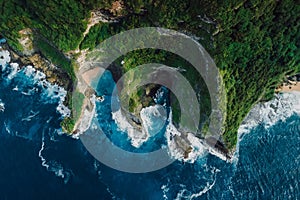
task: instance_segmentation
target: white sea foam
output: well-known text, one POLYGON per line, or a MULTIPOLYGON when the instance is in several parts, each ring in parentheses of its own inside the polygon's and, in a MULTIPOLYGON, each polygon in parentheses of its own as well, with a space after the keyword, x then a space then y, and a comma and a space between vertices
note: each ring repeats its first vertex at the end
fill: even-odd
MULTIPOLYGON (((155 94, 153 98, 154 102, 158 104, 160 99, 162 99, 165 93, 164 89, 161 87, 160 87, 155 94)), ((165 103, 164 104, 165 106, 165 103)))
POLYGON ((26 76, 31 77, 33 76, 36 71, 37 70, 32 67, 34 66, 29 65, 25 67, 24 68, 24 72, 26 76))
POLYGON ((260 103, 254 106, 249 113, 243 122, 238 131, 239 135, 244 133, 248 133, 255 127, 260 124, 267 128, 271 127, 279 121, 284 121, 288 118, 294 114, 300 114, 300 92, 293 91, 295 92, 276 94, 274 99, 268 102, 264 103, 260 103))
POLYGON ((259 103, 253 107, 246 117, 241 125, 238 130, 238 140, 235 153, 231 161, 236 164, 238 163, 239 151, 239 144, 243 137, 243 135, 248 133, 254 128, 260 125, 264 126, 267 129, 275 124, 279 121, 284 121, 288 118, 295 114, 300 115, 300 92, 294 91, 292 92, 275 94, 274 99, 268 102, 263 103, 259 103))
MULTIPOLYGON (((65 89, 61 87, 56 84, 52 84, 48 82, 45 80, 46 76, 43 72, 38 71, 31 66, 29 65, 25 67, 24 66, 24 71, 25 75, 31 78, 33 78, 34 82, 46 89, 44 91, 45 95, 44 100, 48 102, 48 103, 52 103, 58 99, 59 99, 57 110, 62 116, 63 117, 69 117, 71 112, 70 109, 63 104, 65 100, 67 93, 65 89)), ((32 94, 30 93, 25 93, 21 92, 25 95, 32 94)))
POLYGON ((9 122, 8 125, 5 121, 4 123, 5 129, 9 135, 10 133, 11 135, 11 130, 9 122))
POLYGON ((20 67, 19 69, 19 64, 15 63, 10 63, 10 66, 12 70, 11 71, 9 75, 8 74, 8 79, 10 79, 10 80, 14 78, 19 71, 20 67))
MULTIPOLYGON (((207 181, 205 187, 203 188, 198 192, 192 192, 185 188, 187 187, 187 186, 183 184, 179 184, 181 185, 179 186, 183 188, 177 193, 176 200, 187 199, 191 200, 193 199, 197 199, 202 196, 202 195, 206 193, 213 188, 216 182, 217 177, 217 173, 221 172, 220 171, 220 170, 213 167, 210 172, 212 173, 212 183, 211 181, 207 181)), ((202 179, 202 178, 203 177, 199 178, 202 179)))
POLYGON ((39 114, 39 111, 35 112, 32 110, 31 109, 29 116, 28 116, 24 118, 23 117, 21 121, 31 121, 31 119, 39 114))
POLYGON ((49 119, 45 122, 48 123, 52 120, 53 117, 51 117, 53 116, 49 117, 49 119))
MULTIPOLYGON (((67 94, 67 91, 63 88, 59 86, 56 84, 52 84, 46 81, 46 76, 43 72, 36 70, 33 66, 29 65, 25 66, 22 70, 24 74, 28 77, 33 79, 34 83, 45 88, 44 93, 46 93, 46 98, 43 100, 47 101, 46 100, 50 103, 51 103, 57 99, 59 99, 59 104, 57 107, 57 111, 63 116, 61 117, 66 117, 70 116, 71 111, 63 103, 67 94)), ((8 79, 13 79, 17 74, 20 70, 19 64, 15 63, 10 63, 11 59, 9 52, 5 50, 6 51, 0 51, 0 64, 2 67, 2 71, 5 71, 8 63, 11 69, 11 70, 8 76, 8 79)), ((37 90, 37 88, 32 88, 26 92, 22 90, 22 94, 27 95, 32 95, 34 91, 35 93, 37 90)), ((19 90, 18 86, 12 89, 14 90, 12 91, 17 91, 19 90)))
POLYGON ((191 143, 192 150, 189 154, 188 157, 188 161, 192 162, 192 163, 196 161, 199 157, 203 157, 203 156, 207 155, 208 147, 205 145, 204 145, 203 141, 195 136, 191 133, 188 133, 187 136, 188 141, 191 143))
POLYGON ((153 105, 155 106, 150 106, 142 109, 140 113, 141 118, 142 122, 142 131, 141 131, 134 127, 129 123, 127 118, 123 115, 121 109, 117 110, 116 112, 112 112, 112 117, 115 121, 118 127, 121 131, 126 132, 128 136, 131 141, 131 145, 137 148, 138 148, 151 137, 158 133, 164 126, 165 123, 167 118, 166 116, 166 112, 162 106, 158 105, 153 105))
POLYGON ((175 200, 189 199, 188 200, 196 199, 206 193, 210 190, 212 189, 215 184, 216 180, 214 180, 211 184, 208 182, 204 189, 200 191, 197 193, 192 193, 186 189, 183 189, 178 192, 176 197, 175 200))
POLYGON ((169 192, 169 188, 168 185, 162 185, 161 188, 163 192, 163 199, 166 200, 168 199, 167 194, 169 192))
POLYGON ((142 122, 143 132, 149 136, 147 137, 151 137, 160 132, 161 130, 164 126, 166 122, 167 118, 167 113, 164 107, 160 105, 153 105, 155 106, 150 106, 142 109, 140 113, 140 115, 142 122))
POLYGON ((16 91, 20 90, 19 89, 18 86, 16 86, 11 90, 16 91))
POLYGON ((40 157, 42 164, 42 166, 46 168, 48 170, 49 169, 49 165, 46 163, 46 159, 42 156, 42 151, 44 150, 45 144, 45 140, 44 142, 45 136, 44 138, 44 134, 43 132, 42 138, 42 142, 41 149, 39 151, 38 156, 40 157))
POLYGON ((203 144, 201 140, 190 133, 183 133, 179 132, 175 126, 170 122, 167 127, 165 135, 167 139, 168 149, 168 151, 171 157, 181 161, 192 163, 193 163, 200 157, 202 157, 207 154, 207 149, 203 144), (189 153, 188 154, 185 152, 189 151, 189 153))
POLYGON ((171 111, 169 118, 169 123, 166 131, 165 136, 167 140, 168 149, 170 156, 178 160, 191 163, 194 163, 197 159, 202 158, 208 154, 209 153, 216 156, 221 159, 225 161, 227 160, 226 156, 219 152, 215 149, 209 146, 204 140, 200 139, 193 134, 188 132, 181 133, 172 123, 172 113, 171 111))
POLYGON ((48 161, 43 157, 42 153, 45 148, 45 136, 43 131, 42 138, 42 143, 41 148, 38 153, 38 155, 41 160, 41 165, 47 169, 47 171, 52 172, 58 177, 62 178, 63 179, 65 184, 68 182, 71 175, 71 173, 67 170, 65 170, 63 166, 58 162, 54 160, 48 161))
POLYGON ((121 109, 120 109, 115 112, 112 112, 112 117, 115 121, 117 125, 120 130, 127 133, 131 141, 131 145, 137 148, 141 146, 144 142, 148 140, 148 134, 143 131, 143 132, 140 131, 133 127, 127 120, 127 119, 122 113, 121 109))
POLYGON ((43 84, 47 86, 47 89, 45 90, 47 95, 48 101, 51 99, 59 99, 59 104, 57 107, 57 111, 63 116, 61 117, 66 117, 70 116, 71 112, 69 108, 64 105, 65 98, 67 94, 67 91, 63 88, 59 86, 56 84, 50 84, 50 83, 45 81, 43 84))
POLYGON ((24 95, 28 96, 32 95, 31 91, 33 90, 30 90, 26 92, 22 91, 21 93, 24 95))
POLYGON ((5 71, 6 67, 6 66, 11 60, 10 54, 9 51, 5 50, 1 50, 3 51, 0 51, 0 67, 2 67, 2 71, 5 71))
POLYGON ((4 112, 5 108, 5 104, 0 98, 0 112, 4 112))
POLYGON ((199 197, 206 193, 213 188, 216 182, 216 179, 214 179, 213 183, 209 184, 211 183, 207 183, 207 184, 204 189, 200 191, 197 193, 192 194, 190 197, 190 199, 198 198, 199 197))

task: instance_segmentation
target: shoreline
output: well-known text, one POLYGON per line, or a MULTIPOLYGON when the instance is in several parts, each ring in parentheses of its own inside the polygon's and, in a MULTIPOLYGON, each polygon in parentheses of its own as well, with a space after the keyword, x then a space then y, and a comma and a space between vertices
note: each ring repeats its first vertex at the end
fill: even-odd
POLYGON ((289 84, 284 83, 284 84, 275 90, 275 92, 291 92, 295 91, 300 92, 300 81, 295 81, 293 82, 289 82, 289 84))
MULTIPOLYGON (((95 100, 91 102, 91 92, 88 96, 86 93, 87 90, 90 89, 92 90, 91 85, 94 80, 100 75, 104 72, 104 69, 99 67, 89 69, 82 65, 77 73, 78 81, 77 90, 85 94, 85 97, 81 112, 82 113, 74 127, 74 132, 73 137, 78 138, 79 135, 84 133, 89 127, 91 123, 95 113, 95 100), (87 108, 87 105, 92 105, 92 111, 87 108)), ((213 144, 213 145, 209 142, 200 138, 197 138, 199 141, 198 143, 208 152, 213 155, 223 160, 228 162, 232 162, 233 156, 228 151, 224 151, 224 149, 217 146, 213 144)), ((181 152, 190 153, 187 149, 183 147, 187 145, 190 149, 194 149, 193 142, 187 139, 189 134, 184 132, 181 132, 180 136, 174 139, 177 141, 181 141, 180 144, 183 142, 185 145, 177 147, 183 151, 181 152)), ((123 115, 128 123, 132 125, 132 124, 126 115, 123 115)), ((131 138, 133 136, 128 136, 131 138)), ((195 135, 193 138, 196 138, 195 135)))
POLYGON ((300 74, 294 74, 296 75, 286 77, 286 80, 282 83, 281 84, 281 85, 276 88, 275 92, 289 92, 296 91, 300 92, 300 74))

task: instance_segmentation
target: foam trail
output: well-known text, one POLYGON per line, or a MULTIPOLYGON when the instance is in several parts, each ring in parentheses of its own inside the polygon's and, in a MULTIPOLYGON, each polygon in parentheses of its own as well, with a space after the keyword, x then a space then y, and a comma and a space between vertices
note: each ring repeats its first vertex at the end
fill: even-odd
POLYGON ((48 123, 52 120, 53 117, 52 116, 45 122, 48 123))
POLYGON ((46 168, 48 170, 49 169, 49 165, 46 163, 46 159, 42 156, 42 151, 44 150, 45 144, 45 140, 44 142, 45 138, 44 133, 43 131, 42 138, 42 142, 41 149, 39 151, 38 156, 40 157, 42 164, 42 166, 46 168))
POLYGON ((163 198, 164 200, 168 200, 167 193, 168 193, 170 189, 169 190, 168 185, 162 185, 161 188, 163 192, 163 198))
POLYGON ((47 160, 43 157, 42 153, 45 148, 45 135, 43 130, 42 139, 42 143, 41 148, 39 151, 38 155, 41 161, 42 166, 46 168, 47 171, 52 172, 58 177, 62 178, 63 179, 65 184, 69 181, 71 174, 73 174, 71 170, 68 171, 64 170, 64 168, 61 164, 56 161, 51 161, 47 162, 47 160))
POLYGON ((216 178, 215 178, 212 184, 207 183, 206 187, 204 189, 198 193, 194 194, 191 195, 190 199, 198 198, 199 197, 206 193, 213 188, 216 182, 216 178))
POLYGON ((213 176, 213 180, 211 184, 209 181, 208 181, 203 189, 196 193, 192 193, 192 192, 186 189, 186 185, 180 184, 182 185, 180 185, 183 189, 178 192, 176 198, 175 198, 176 200, 187 199, 191 200, 193 199, 197 199, 206 193, 213 188, 216 182, 217 178, 217 173, 221 172, 220 171, 219 169, 213 168, 211 171, 213 176))
POLYGON ((4 124, 6 130, 8 134, 11 134, 11 132, 9 124, 8 125, 5 121, 4 124))
POLYGON ((5 104, 0 98, 0 112, 4 112, 5 108, 5 104))
POLYGON ((259 124, 263 125, 267 129, 268 129, 279 121, 284 121, 288 118, 295 114, 300 115, 300 92, 295 91, 290 93, 285 93, 275 94, 274 99, 268 102, 264 103, 260 103, 254 106, 245 119, 239 129, 238 132, 240 136, 245 133, 248 133, 259 124))
POLYGON ((30 113, 30 115, 25 118, 24 118, 20 121, 31 121, 31 119, 39 114, 39 111, 35 112, 31 110, 30 113))

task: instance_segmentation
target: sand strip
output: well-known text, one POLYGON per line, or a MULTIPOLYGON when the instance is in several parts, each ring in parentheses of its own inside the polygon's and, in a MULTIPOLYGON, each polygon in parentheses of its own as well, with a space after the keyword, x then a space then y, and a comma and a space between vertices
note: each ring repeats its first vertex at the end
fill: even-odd
POLYGON ((288 84, 284 83, 283 86, 278 87, 276 90, 276 92, 286 92, 299 91, 300 93, 300 82, 293 82, 292 84, 288 84))
POLYGON ((85 72, 81 75, 83 79, 86 83, 87 84, 90 86, 91 86, 92 81, 95 80, 95 79, 100 77, 104 71, 104 69, 99 67, 98 67, 91 69, 85 72))

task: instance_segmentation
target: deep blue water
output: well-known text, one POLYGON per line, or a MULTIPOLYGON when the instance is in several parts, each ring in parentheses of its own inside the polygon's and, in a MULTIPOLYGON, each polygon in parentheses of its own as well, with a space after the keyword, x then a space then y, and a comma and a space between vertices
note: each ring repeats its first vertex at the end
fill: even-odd
MULTIPOLYGON (((227 163, 211 155, 199 159, 193 164, 178 162, 158 171, 144 174, 130 174, 114 170, 96 161, 86 150, 79 140, 75 140, 60 133, 60 126, 61 116, 56 110, 59 99, 48 95, 48 90, 38 85, 38 81, 25 75, 22 70, 9 80, 10 69, 8 69, 1 73, 0 84, 0 99, 5 105, 5 110, 0 115, 0 199, 137 199, 191 199, 245 199, 300 199, 300 193, 299 183, 300 177, 300 116, 296 114, 290 117, 284 122, 280 121, 266 130, 263 125, 259 125, 249 133, 244 135, 239 144, 238 159, 237 163, 227 163), (18 91, 13 90, 17 85, 18 91)), ((104 115, 103 117, 111 123, 109 113, 102 112, 98 105, 98 111, 104 115)), ((126 139, 125 135, 118 134, 115 139, 126 139)), ((120 146, 127 145, 128 141, 121 141, 120 146)))

